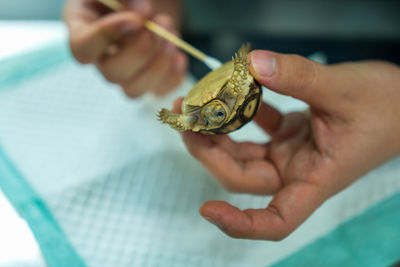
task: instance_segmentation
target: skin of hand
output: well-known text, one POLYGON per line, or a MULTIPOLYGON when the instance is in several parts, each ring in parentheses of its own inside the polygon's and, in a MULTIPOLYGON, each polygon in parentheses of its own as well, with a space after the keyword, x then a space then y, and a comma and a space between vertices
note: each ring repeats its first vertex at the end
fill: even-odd
MULTIPOLYGON (((400 153, 400 67, 390 63, 375 61, 353 62, 325 66, 296 55, 286 55, 257 49, 249 54, 250 70, 258 82, 273 91, 300 99, 308 103, 311 108, 306 112, 283 114, 264 102, 255 118, 256 123, 271 136, 271 141, 265 144, 259 144, 248 142, 235 142, 227 136, 213 136, 187 131, 182 133, 183 140, 188 150, 219 182, 226 189, 233 192, 266 195, 273 195, 273 199, 266 208, 241 210, 223 201, 212 201, 204 203, 200 209, 200 214, 228 235, 235 238, 274 240, 281 240, 286 237, 311 215, 324 201, 348 186, 367 172, 400 153)), ((179 112, 182 98, 174 102, 174 111, 179 112)))
POLYGON ((176 34, 175 25, 180 22, 172 20, 179 15, 179 0, 168 1, 168 5, 161 0, 138 0, 122 1, 127 11, 114 12, 96 0, 68 0, 64 10, 64 18, 68 27, 71 51, 75 58, 80 62, 85 64, 89 63, 94 64, 108 81, 119 84, 127 96, 134 98, 139 96, 148 91, 152 92, 157 95, 164 95, 179 85, 186 73, 187 65, 187 57, 172 44, 166 41, 144 28, 144 21, 150 19, 172 32, 176 34))

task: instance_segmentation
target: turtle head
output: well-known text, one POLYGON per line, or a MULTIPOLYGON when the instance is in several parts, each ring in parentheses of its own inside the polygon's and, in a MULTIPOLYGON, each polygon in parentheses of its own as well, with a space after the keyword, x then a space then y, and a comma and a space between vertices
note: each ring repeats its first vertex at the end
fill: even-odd
POLYGON ((229 118, 230 112, 229 108, 228 107, 223 101, 219 100, 213 100, 205 105, 202 109, 201 112, 201 117, 202 117, 207 128, 215 128, 219 127, 229 118))

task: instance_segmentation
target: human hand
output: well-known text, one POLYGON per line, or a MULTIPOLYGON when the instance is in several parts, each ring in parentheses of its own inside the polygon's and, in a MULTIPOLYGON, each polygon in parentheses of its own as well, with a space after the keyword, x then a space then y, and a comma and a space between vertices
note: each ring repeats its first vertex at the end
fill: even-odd
MULTIPOLYGON (((227 136, 210 136, 188 131, 182 133, 183 140, 191 154, 229 191, 273 196, 272 200, 265 209, 253 209, 241 210, 223 201, 212 201, 204 203, 200 209, 200 215, 216 225, 229 236, 237 238, 280 240, 289 235, 327 199, 348 186, 365 173, 400 153, 400 67, 389 63, 374 61, 348 63, 324 66, 296 55, 286 55, 265 51, 253 51, 248 58, 251 64, 250 69, 256 80, 273 91, 303 100, 311 106, 309 112, 301 113, 297 112, 283 115, 267 104, 263 103, 255 118, 256 123, 272 137, 268 144, 258 144, 247 142, 236 143, 227 136)), ((175 103, 175 111, 179 111, 179 103, 175 103)))
POLYGON ((121 85, 126 95, 133 98, 141 95, 147 91, 151 91, 157 95, 164 95, 176 87, 185 75, 187 66, 187 57, 172 44, 162 39, 144 28, 144 21, 150 18, 158 24, 170 31, 176 33, 172 18, 168 15, 160 13, 151 18, 152 8, 149 0, 140 0, 124 1, 127 11, 113 12, 96 0, 68 0, 65 8, 64 17, 69 29, 71 50, 74 56, 79 62, 95 64, 99 70, 108 81, 121 85))

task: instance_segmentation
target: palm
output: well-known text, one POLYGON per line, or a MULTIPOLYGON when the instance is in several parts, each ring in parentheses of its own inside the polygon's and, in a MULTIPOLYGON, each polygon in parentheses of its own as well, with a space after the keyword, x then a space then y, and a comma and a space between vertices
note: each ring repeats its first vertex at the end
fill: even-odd
POLYGON ((284 126, 271 136, 271 142, 268 144, 269 152, 267 159, 274 167, 276 170, 277 174, 276 178, 279 179, 280 185, 279 189, 294 182, 306 182, 309 180, 308 175, 314 169, 316 157, 317 156, 315 146, 313 145, 312 134, 310 134, 310 122, 308 118, 301 113, 291 113, 282 118, 284 126))

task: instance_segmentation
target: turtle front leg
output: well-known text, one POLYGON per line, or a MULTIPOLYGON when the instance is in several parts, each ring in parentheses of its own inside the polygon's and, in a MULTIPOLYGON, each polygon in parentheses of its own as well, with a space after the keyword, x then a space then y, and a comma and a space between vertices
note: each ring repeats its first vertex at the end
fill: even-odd
POLYGON ((187 116, 187 115, 180 114, 176 114, 166 109, 162 109, 158 114, 158 117, 160 121, 169 125, 176 130, 180 131, 191 130, 193 126, 188 122, 192 121, 187 116))
POLYGON ((249 63, 247 63, 247 57, 250 49, 250 45, 248 44, 242 46, 232 59, 234 63, 234 67, 232 75, 227 84, 227 88, 235 94, 245 96, 248 92, 242 90, 248 90, 249 86, 253 81, 254 78, 250 75, 249 70, 249 63))

